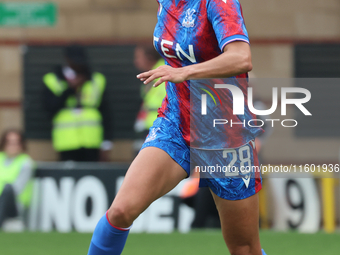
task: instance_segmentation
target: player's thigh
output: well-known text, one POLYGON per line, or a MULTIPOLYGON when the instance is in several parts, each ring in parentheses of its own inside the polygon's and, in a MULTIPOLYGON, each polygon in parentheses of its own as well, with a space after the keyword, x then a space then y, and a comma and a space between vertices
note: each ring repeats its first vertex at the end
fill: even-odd
POLYGON ((164 151, 155 147, 148 147, 143 149, 142 149, 131 165, 127 172, 123 183, 114 200, 108 213, 109 218, 115 225, 115 210, 121 210, 128 217, 133 220, 148 207, 151 203, 171 190, 182 180, 187 177, 187 174, 182 167, 178 164, 164 151))
POLYGON ((227 200, 217 196, 217 195, 212 192, 213 197, 220 216, 222 231, 225 241, 230 251, 235 254, 250 254, 254 255, 261 254, 261 249, 259 235, 259 206, 258 193, 252 196, 241 200, 227 200))

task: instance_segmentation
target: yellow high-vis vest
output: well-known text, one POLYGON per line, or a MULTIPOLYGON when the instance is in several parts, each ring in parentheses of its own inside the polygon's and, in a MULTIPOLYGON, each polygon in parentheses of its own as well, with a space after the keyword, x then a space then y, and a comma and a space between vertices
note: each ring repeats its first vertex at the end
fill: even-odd
MULTIPOLYGON (((32 159, 26 154, 21 154, 14 158, 10 165, 5 165, 5 162, 7 157, 5 153, 4 152, 0 152, 0 196, 6 184, 11 184, 15 183, 15 182, 18 177, 23 166, 27 161, 32 159)), ((18 196, 18 200, 23 206, 28 207, 30 204, 32 196, 33 188, 33 179, 26 184, 26 185, 22 192, 18 196)))
MULTIPOLYGON (((144 97, 143 102, 143 108, 147 113, 147 115, 145 121, 145 129, 148 130, 153 124, 158 115, 158 108, 161 107, 163 99, 166 96, 165 83, 161 83, 157 88, 152 88, 148 91, 144 97)), ((152 69, 155 69, 163 65, 165 65, 164 59, 160 59, 155 65, 152 69)))
MULTIPOLYGON (((75 96, 69 96, 66 101, 65 108, 59 111, 53 118, 53 126, 52 135, 53 145, 56 151, 63 151, 76 150, 81 148, 94 149, 100 148, 103 138, 102 116, 98 108, 101 104, 102 98, 106 85, 106 80, 104 75, 100 73, 94 73, 91 81, 87 81, 81 88, 80 95, 80 104, 81 108, 77 108, 77 101, 75 96)), ((69 87, 65 81, 60 81, 54 73, 49 73, 44 76, 43 80, 46 86, 57 96, 60 96, 69 87)))

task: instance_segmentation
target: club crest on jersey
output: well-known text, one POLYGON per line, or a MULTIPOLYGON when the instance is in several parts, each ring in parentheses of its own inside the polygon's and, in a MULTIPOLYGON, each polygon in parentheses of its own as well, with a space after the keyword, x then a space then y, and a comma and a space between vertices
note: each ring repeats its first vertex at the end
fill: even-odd
POLYGON ((193 15, 196 11, 193 9, 189 8, 186 12, 186 15, 182 23, 183 26, 188 28, 193 27, 194 27, 194 24, 195 20, 193 16, 193 15))

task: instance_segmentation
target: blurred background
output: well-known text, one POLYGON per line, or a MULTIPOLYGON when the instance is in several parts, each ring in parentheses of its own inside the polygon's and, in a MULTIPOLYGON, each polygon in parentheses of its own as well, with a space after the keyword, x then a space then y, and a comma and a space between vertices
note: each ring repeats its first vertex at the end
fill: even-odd
MULTIPOLYGON (((139 107, 139 81, 133 76, 139 72, 133 65, 134 47, 141 42, 151 44, 153 31, 156 21, 157 4, 153 1, 127 1, 86 0, 64 1, 54 1, 57 11, 54 21, 50 26, 38 28, 39 24, 28 25, 6 27, 6 19, 2 19, 0 31, 1 86, 0 103, 0 131, 13 127, 24 129, 28 140, 28 153, 37 160, 56 160, 57 156, 51 145, 47 121, 42 111, 42 101, 37 98, 42 88, 42 76, 52 70, 53 66, 63 61, 62 49, 65 45, 77 43, 85 45, 93 69, 106 75, 107 81, 107 88, 110 92, 112 112, 120 121, 116 121, 111 135, 116 145, 109 156, 112 161, 128 161, 132 159, 131 139, 133 138, 133 122, 139 107)), ((254 2, 245 0, 241 2, 252 46, 254 72, 257 78, 327 77, 337 77, 339 53, 337 42, 340 35, 339 18, 339 1, 329 0, 307 2, 301 1, 264 1, 254 2), (327 63, 333 68, 326 68, 327 63)), ((295 139, 293 135, 287 136, 278 129, 272 136, 263 152, 263 157, 268 161, 274 162, 308 160, 320 160, 337 161, 337 155, 339 138, 335 137, 320 140, 312 138, 295 141, 296 145, 305 148, 297 154, 291 146, 295 139), (321 142, 332 148, 333 154, 323 155, 320 151, 315 149, 321 142)), ((271 91, 259 88, 257 92, 264 100, 271 101, 271 91)), ((46 20, 54 13, 46 12, 46 20)), ((20 1, 27 4, 32 1, 20 1)))
MULTIPOLYGON (((27 155, 33 160, 31 174, 35 176, 28 205, 23 210, 6 219, 3 227, 11 231, 27 229, 34 230, 66 232, 91 232, 100 216, 105 212, 121 183, 125 172, 136 153, 147 128, 136 128, 136 122, 146 116, 153 108, 146 108, 153 99, 146 99, 147 91, 141 91, 141 84, 135 77, 146 66, 147 70, 153 68, 158 60, 148 54, 148 47, 152 46, 158 3, 153 0, 93 0, 17 1, 11 0, 0 4, 0 134, 9 129, 22 130, 26 141, 25 146, 27 155), (86 149, 94 150, 94 160, 76 159, 62 153, 68 148, 67 141, 51 141, 70 134, 59 133, 66 116, 55 119, 65 104, 75 110, 87 107, 95 108, 102 123, 89 132, 104 134, 86 146, 75 145, 71 150, 86 149), (136 46, 144 46, 145 65, 136 62, 136 46), (95 101, 82 102, 78 97, 83 93, 90 97, 94 93, 99 93, 95 101), (98 91, 82 89, 86 82, 100 86, 98 91), (79 163, 74 161, 102 161, 89 163, 79 163), (46 74, 53 74, 51 79, 47 82, 46 74)), ((256 0, 240 0, 250 39, 252 52, 254 85, 256 98, 265 107, 270 107, 272 102, 271 87, 286 86, 294 78, 336 78, 340 76, 340 1, 336 0, 256 0)), ((339 164, 340 127, 339 104, 340 86, 335 79, 328 83, 326 87, 315 84, 308 87, 312 94, 312 99, 306 106, 314 116, 308 119, 299 115, 295 107, 289 107, 285 119, 294 118, 300 122, 297 128, 283 128, 280 124, 268 130, 268 135, 261 143, 261 159, 264 164, 278 165, 339 164)), ((338 180, 333 173, 327 177, 308 174, 302 178, 291 176, 283 178, 264 178, 264 189, 261 194, 261 228, 281 231, 296 230, 301 232, 314 233, 319 231, 334 232, 338 228, 339 212, 338 200, 339 194, 338 180)), ((153 233, 188 232, 195 217, 194 205, 182 202, 192 193, 183 195, 184 181, 178 188, 154 204, 137 220, 133 231, 153 233)), ((211 219, 204 227, 216 227, 215 220, 211 219)), ((278 109, 271 117, 277 119, 283 119, 278 109)), ((89 115, 84 114, 83 122, 89 121, 89 115)), ((14 196, 21 192, 14 189, 14 196)), ((86 131, 72 130, 77 133, 86 131)))

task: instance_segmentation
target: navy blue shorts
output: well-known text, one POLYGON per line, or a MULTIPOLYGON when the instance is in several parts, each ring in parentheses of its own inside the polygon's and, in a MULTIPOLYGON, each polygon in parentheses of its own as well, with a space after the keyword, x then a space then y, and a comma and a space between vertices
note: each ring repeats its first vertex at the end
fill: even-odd
POLYGON ((215 150, 210 150, 190 148, 184 140, 178 127, 169 120, 160 116, 155 121, 141 149, 148 147, 157 147, 169 154, 171 158, 183 168, 189 176, 193 171, 200 172, 200 187, 208 187, 219 197, 229 200, 239 200, 247 198, 257 193, 262 188, 262 181, 259 168, 258 157, 255 148, 255 144, 252 140, 249 143, 238 148, 215 150))

